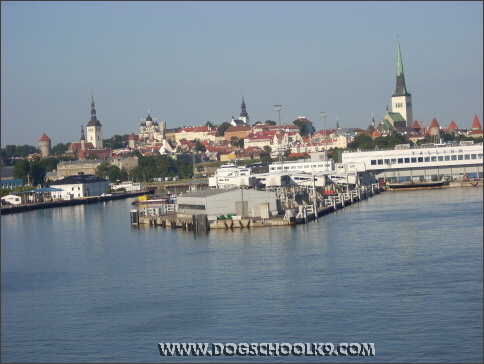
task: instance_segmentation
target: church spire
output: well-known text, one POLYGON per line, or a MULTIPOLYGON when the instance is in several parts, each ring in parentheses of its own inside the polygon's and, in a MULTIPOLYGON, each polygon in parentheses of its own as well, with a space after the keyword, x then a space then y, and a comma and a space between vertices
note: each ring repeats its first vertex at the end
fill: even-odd
POLYGON ((94 121, 96 120, 96 114, 95 105, 93 97, 93 93, 92 95, 91 108, 91 120, 94 121))
POLYGON ((83 125, 81 125, 81 136, 80 140, 83 141, 85 141, 85 137, 84 132, 83 125))
POLYGON ((241 112, 240 115, 242 117, 247 117, 248 115, 246 111, 246 107, 245 102, 243 94, 242 96, 241 112))
POLYGON ((399 38, 398 37, 397 46, 397 69, 396 88, 395 92, 393 96, 405 96, 410 95, 407 91, 405 83, 404 73, 403 69, 403 65, 400 48, 399 38))

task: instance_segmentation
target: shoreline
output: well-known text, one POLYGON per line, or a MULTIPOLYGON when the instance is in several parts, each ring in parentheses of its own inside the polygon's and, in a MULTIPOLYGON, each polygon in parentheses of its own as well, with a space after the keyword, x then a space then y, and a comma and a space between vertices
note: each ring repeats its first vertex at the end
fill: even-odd
POLYGON ((114 200, 123 199, 129 198, 152 193, 152 191, 135 191, 137 192, 132 192, 116 194, 112 194, 111 196, 93 196, 81 198, 70 200, 64 200, 47 202, 31 203, 26 204, 2 206, 0 211, 1 215, 13 213, 16 213, 41 209, 62 207, 96 203, 114 200))

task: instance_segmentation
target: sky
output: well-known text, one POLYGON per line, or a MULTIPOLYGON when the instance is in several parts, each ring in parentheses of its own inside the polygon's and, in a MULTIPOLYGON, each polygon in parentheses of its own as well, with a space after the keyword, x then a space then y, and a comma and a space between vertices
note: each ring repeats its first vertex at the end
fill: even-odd
POLYGON ((307 117, 319 131, 325 124, 320 111, 326 112, 326 128, 335 128, 337 120, 341 127, 368 128, 373 114, 377 122, 385 116, 387 105, 391 110, 391 95, 395 91, 396 77, 397 43, 399 38, 407 90, 412 94, 413 116, 427 127, 434 116, 442 127, 454 120, 461 129, 470 129, 475 113, 483 125, 483 1, 354 2, 336 1, 238 1, 193 2, 173 1, 72 1, 1 1, 1 145, 36 145, 43 132, 51 138, 53 144, 80 141, 81 129, 90 119, 91 95, 95 100, 97 116, 103 127, 103 138, 139 132, 140 122, 148 115, 167 123, 167 128, 202 125, 209 121, 217 125, 239 116, 243 95, 251 123, 279 119, 273 105, 281 104, 280 118, 282 123, 290 123, 300 116, 307 117))

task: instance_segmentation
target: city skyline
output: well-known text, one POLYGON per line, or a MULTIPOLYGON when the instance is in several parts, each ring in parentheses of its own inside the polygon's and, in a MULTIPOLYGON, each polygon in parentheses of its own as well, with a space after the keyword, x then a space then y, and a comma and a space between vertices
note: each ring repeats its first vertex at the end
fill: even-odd
POLYGON ((312 121, 318 131, 324 126, 320 111, 326 112, 327 127, 355 127, 367 129, 373 115, 378 123, 391 103, 397 69, 397 37, 399 38, 407 87, 413 98, 414 119, 428 125, 434 116, 443 127, 453 120, 462 129, 470 129, 475 114, 482 120, 483 79, 482 2, 166 2, 8 2, 2 2, 2 108, 1 113, 2 145, 35 145, 43 132, 52 139, 52 145, 79 140, 81 127, 89 122, 92 93, 96 102, 97 117, 103 126, 104 138, 139 131, 140 119, 149 115, 167 123, 167 128, 203 125, 208 121, 218 125, 239 116, 243 94, 251 122, 279 119, 273 105, 281 104, 281 122, 290 123, 302 115, 312 121))

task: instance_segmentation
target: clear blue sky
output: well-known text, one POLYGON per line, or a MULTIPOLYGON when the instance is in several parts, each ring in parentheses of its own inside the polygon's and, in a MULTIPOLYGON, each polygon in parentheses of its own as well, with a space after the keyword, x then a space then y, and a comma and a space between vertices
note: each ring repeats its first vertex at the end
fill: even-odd
POLYGON ((141 2, 45 2, 1 1, 1 144, 34 145, 44 131, 52 140, 52 144, 79 141, 81 127, 89 121, 92 89, 105 139, 117 134, 138 133, 140 121, 150 109, 151 116, 167 122, 167 127, 204 125, 208 120, 217 125, 239 115, 243 93, 251 123, 277 119, 273 104, 282 104, 281 121, 289 124, 299 116, 305 116, 321 130, 323 122, 319 111, 327 111, 327 127, 335 127, 337 117, 341 126, 367 128, 373 113, 377 122, 383 117, 395 89, 397 36, 400 40, 407 89, 413 95, 413 117, 428 126, 434 116, 442 126, 454 120, 460 128, 470 128, 475 113, 483 124, 483 2, 406 2, 276 2, 141 2))

